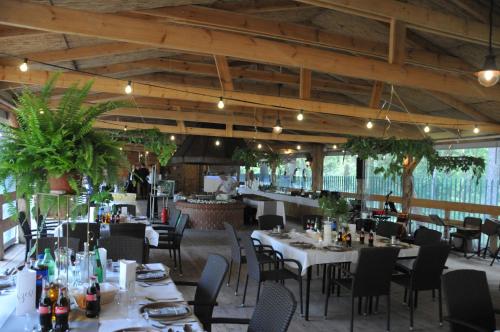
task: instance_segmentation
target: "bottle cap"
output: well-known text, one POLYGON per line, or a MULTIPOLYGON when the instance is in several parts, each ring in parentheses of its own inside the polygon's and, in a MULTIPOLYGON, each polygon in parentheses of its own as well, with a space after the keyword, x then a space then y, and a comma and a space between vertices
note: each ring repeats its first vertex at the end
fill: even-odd
POLYGON ((44 251, 46 253, 50 253, 50 248, 45 248, 44 251))

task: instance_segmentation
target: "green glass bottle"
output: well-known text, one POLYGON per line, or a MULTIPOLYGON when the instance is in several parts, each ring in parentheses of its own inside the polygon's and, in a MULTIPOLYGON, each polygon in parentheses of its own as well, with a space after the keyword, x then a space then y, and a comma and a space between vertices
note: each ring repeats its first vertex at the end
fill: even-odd
POLYGON ((45 248, 44 251, 44 257, 41 264, 47 266, 48 270, 48 281, 50 282, 54 281, 55 274, 56 264, 50 252, 50 248, 45 248))
POLYGON ((94 273, 97 277, 98 282, 101 283, 103 282, 103 269, 102 264, 97 246, 95 246, 94 249, 94 251, 96 259, 96 268, 94 272, 94 273))

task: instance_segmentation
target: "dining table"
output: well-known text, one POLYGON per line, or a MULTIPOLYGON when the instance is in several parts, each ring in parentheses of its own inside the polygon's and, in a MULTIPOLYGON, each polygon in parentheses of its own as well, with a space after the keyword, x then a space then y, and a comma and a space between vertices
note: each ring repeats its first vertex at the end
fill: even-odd
MULTIPOLYGON (((71 308, 69 324, 71 331, 94 331, 103 332, 126 331, 171 331, 176 332, 183 331, 204 332, 202 325, 194 314, 191 307, 189 314, 177 320, 173 319, 160 321, 152 319, 140 312, 141 306, 163 302, 168 302, 174 305, 183 305, 187 306, 187 302, 170 277, 156 282, 147 282, 135 281, 133 288, 128 290, 120 289, 117 293, 113 302, 101 305, 101 310, 98 318, 86 318, 84 310, 79 309, 74 302, 71 308)), ((17 316, 15 312, 16 295, 15 286, 10 291, 0 294, 0 331, 4 332, 25 331, 37 331, 38 315, 35 310, 29 314, 17 316)), ((119 289, 119 266, 117 262, 107 269, 105 282, 113 284, 119 289)), ((163 264, 159 263, 144 264, 145 268, 152 270, 169 270, 163 264)))
MULTIPOLYGON (((306 277, 305 320, 309 320, 310 287, 311 283, 313 266, 328 264, 356 263, 358 257, 358 253, 361 248, 369 247, 367 234, 363 245, 354 237, 350 247, 334 242, 327 244, 318 241, 313 234, 293 230, 286 232, 277 232, 265 230, 256 230, 252 232, 251 237, 258 240, 264 245, 269 245, 275 250, 281 253, 285 259, 293 259, 301 263, 302 267, 301 275, 306 277)), ((383 247, 392 246, 400 249, 398 258, 403 259, 415 258, 418 254, 419 247, 415 245, 406 243, 398 242, 393 244, 390 239, 375 235, 373 247, 383 247)))

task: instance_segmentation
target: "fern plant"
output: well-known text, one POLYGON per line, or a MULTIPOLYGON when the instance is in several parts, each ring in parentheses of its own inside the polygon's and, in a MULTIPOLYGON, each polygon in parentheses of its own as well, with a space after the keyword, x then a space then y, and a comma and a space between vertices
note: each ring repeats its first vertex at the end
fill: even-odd
POLYGON ((15 180, 17 197, 30 197, 34 192, 48 192, 48 178, 68 175, 69 182, 74 191, 79 191, 79 180, 84 176, 90 177, 91 183, 97 185, 104 180, 113 181, 124 158, 118 143, 107 134, 94 129, 93 124, 96 118, 104 113, 126 105, 125 103, 110 102, 88 106, 83 104, 94 82, 90 81, 80 87, 76 84, 69 87, 55 106, 52 99, 55 83, 59 75, 51 76, 38 94, 27 88, 18 95, 14 115, 19 127, 13 127, 0 123, 3 138, 0 142, 0 183, 7 186, 10 181, 15 180))

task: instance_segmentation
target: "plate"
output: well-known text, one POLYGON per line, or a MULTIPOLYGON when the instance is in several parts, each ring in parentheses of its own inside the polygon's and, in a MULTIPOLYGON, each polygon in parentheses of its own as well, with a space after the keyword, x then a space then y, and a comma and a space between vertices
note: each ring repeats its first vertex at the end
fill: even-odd
POLYGON ((139 282, 151 282, 160 281, 164 280, 168 278, 168 274, 166 271, 160 270, 151 270, 147 271, 138 271, 136 274, 136 280, 139 282))
POLYGON ((139 310, 141 314, 145 313, 147 311, 156 309, 171 308, 185 309, 186 313, 175 315, 160 315, 156 316, 156 315, 149 314, 149 318, 154 320, 161 321, 173 321, 183 319, 192 315, 190 307, 186 304, 170 302, 152 302, 154 303, 149 303, 140 307, 139 310))
POLYGON ((310 243, 304 242, 291 242, 290 245, 296 248, 305 249, 310 249, 314 248, 314 245, 310 243))

